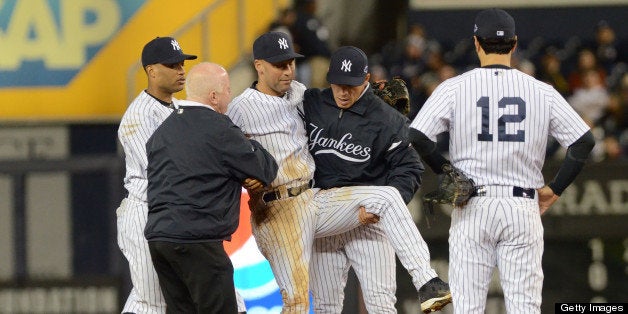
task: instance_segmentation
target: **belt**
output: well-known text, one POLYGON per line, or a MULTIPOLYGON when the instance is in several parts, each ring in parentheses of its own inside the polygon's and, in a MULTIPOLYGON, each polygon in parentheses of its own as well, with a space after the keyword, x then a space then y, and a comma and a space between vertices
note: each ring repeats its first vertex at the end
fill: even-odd
POLYGON ((311 188, 312 181, 308 182, 308 183, 298 186, 290 188, 286 188, 285 185, 277 188, 273 190, 265 192, 262 196, 262 200, 266 203, 268 203, 276 200, 283 199, 300 195, 302 193, 311 188))
POLYGON ((534 199, 535 198, 536 190, 532 188, 524 188, 516 186, 477 186, 475 192, 470 197, 479 197, 483 196, 490 197, 521 197, 525 198, 534 199))

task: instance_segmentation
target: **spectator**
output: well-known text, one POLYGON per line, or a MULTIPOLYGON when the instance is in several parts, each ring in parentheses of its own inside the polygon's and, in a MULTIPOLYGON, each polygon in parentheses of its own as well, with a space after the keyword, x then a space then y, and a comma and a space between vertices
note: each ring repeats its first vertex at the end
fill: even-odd
POLYGON ((269 27, 269 31, 277 31, 282 32, 288 34, 292 39, 291 30, 294 26, 297 16, 297 11, 293 8, 284 8, 280 13, 278 17, 271 23, 269 27))
POLYGON ((311 88, 320 88, 327 87, 326 74, 328 68, 331 52, 329 46, 329 31, 325 25, 316 17, 317 0, 296 0, 295 6, 296 10, 296 18, 291 30, 296 53, 303 54, 304 58, 297 59, 297 79, 305 85, 311 88))
POLYGON ((567 99, 569 103, 592 128, 597 125, 599 120, 604 114, 609 103, 609 94, 602 82, 597 71, 593 69, 590 69, 582 73, 583 85, 575 91, 573 95, 567 99))
POLYGON ((603 160, 606 156, 605 133, 603 128, 599 126, 599 122, 604 114, 609 103, 609 94, 607 90, 602 84, 598 71, 590 69, 582 73, 582 87, 578 88, 568 100, 569 103, 590 127, 595 138, 596 144, 591 153, 592 160, 597 161, 603 160))
POLYGON ((584 48, 580 51, 578 55, 577 63, 577 67, 569 76, 568 80, 571 93, 575 92, 579 88, 581 88, 584 84, 584 74, 589 70, 594 70, 598 75, 603 86, 606 86, 606 71, 597 64, 597 60, 595 54, 589 49, 584 48))
POLYGON ((607 108, 607 113, 602 123, 606 135, 605 142, 607 158, 611 159, 624 158, 628 157, 628 72, 623 77, 617 90, 611 94, 609 101, 609 105, 607 108))
POLYGON ((567 79, 564 75, 561 70, 561 60, 557 56, 555 52, 551 51, 547 51, 541 58, 541 66, 539 72, 539 78, 540 80, 553 86, 563 97, 567 97, 570 93, 570 89, 569 84, 567 79))
POLYGON ((616 40, 615 31, 607 21, 603 20, 597 24, 595 35, 595 41, 593 47, 592 47, 599 63, 605 70, 608 74, 612 71, 613 67, 618 60, 619 54, 619 48, 616 40))

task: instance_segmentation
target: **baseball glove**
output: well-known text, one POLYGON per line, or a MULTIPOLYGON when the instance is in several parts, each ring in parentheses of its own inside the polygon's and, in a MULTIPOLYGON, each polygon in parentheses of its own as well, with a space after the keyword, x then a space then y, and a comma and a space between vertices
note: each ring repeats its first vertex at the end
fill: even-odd
POLYGON ((373 92, 388 104, 404 115, 408 114, 410 110, 409 92, 404 81, 400 78, 394 78, 389 81, 380 81, 373 83, 373 92))
POLYGON ((444 176, 437 190, 424 195, 424 202, 431 206, 435 204, 449 204, 458 207, 464 206, 475 191, 476 189, 474 181, 466 176, 463 172, 447 163, 442 167, 444 176))

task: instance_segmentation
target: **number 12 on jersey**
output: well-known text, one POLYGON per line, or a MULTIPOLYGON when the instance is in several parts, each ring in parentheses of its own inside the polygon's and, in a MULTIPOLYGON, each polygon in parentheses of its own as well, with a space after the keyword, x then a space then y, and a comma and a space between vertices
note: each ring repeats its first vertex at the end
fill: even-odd
MULTIPOLYGON (((525 142, 525 130, 518 129, 516 133, 512 134, 506 133, 506 123, 518 123, 523 121, 526 116, 526 104, 524 100, 519 97, 504 97, 499 100, 498 105, 499 108, 505 108, 510 105, 516 106, 516 113, 512 114, 503 114, 497 119, 498 141, 511 142, 525 142)), ((478 135, 478 141, 493 141, 493 135, 489 130, 490 121, 489 102, 489 97, 484 96, 477 101, 476 105, 481 108, 482 120, 482 131, 478 135)))

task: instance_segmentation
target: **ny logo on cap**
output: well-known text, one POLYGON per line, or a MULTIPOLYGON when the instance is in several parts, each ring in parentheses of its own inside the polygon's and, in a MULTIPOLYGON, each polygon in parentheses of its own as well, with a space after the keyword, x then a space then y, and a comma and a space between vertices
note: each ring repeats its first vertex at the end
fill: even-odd
POLYGON ((289 48, 288 43, 286 38, 281 38, 278 40, 279 46, 279 48, 282 49, 287 49, 289 48))
POLYGON ((341 70, 345 72, 350 72, 352 64, 350 60, 344 59, 342 62, 341 66, 341 70))
POLYGON ((171 45, 173 46, 173 50, 181 50, 179 43, 175 40, 173 40, 175 39, 171 40, 171 45))

